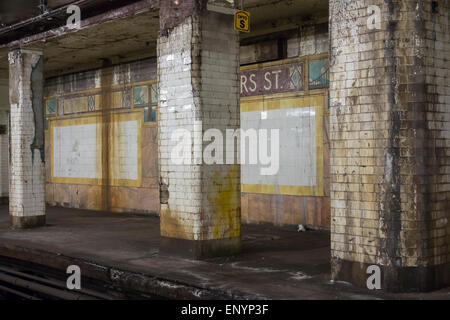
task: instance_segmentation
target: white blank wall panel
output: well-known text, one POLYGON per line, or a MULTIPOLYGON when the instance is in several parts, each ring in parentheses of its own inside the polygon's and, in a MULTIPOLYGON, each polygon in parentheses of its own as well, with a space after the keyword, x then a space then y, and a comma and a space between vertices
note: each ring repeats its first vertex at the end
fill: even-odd
POLYGON ((84 124, 80 125, 62 126, 53 128, 53 177, 76 178, 101 178, 101 171, 98 173, 96 168, 100 166, 101 159, 97 156, 97 128, 98 124, 84 124))
MULTIPOLYGON (((270 129, 279 129, 279 172, 275 175, 260 175, 260 168, 268 166, 259 164, 253 165, 248 163, 248 157, 241 166, 242 184, 271 185, 296 186, 317 186, 316 148, 316 107, 303 107, 301 108, 295 108, 261 111, 241 112, 241 125, 243 130, 254 129, 268 129, 268 135, 270 138, 270 129)), ((246 156, 249 151, 249 141, 243 141, 240 143, 246 143, 246 156)), ((268 150, 270 150, 270 144, 268 144, 268 150)))
MULTIPOLYGON (((53 177, 58 178, 71 178, 102 179, 102 174, 102 140, 101 136, 102 130, 100 123, 58 126, 53 127, 53 177)), ((108 152, 110 161, 110 177, 115 180, 139 180, 139 131, 140 128, 137 120, 131 121, 121 121, 115 122, 111 127, 108 152)))

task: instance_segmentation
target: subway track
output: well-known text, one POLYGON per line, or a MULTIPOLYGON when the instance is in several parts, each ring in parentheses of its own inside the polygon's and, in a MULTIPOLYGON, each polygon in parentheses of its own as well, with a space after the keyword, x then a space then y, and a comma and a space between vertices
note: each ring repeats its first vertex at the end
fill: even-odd
POLYGON ((81 290, 69 290, 66 285, 66 280, 69 275, 61 271, 15 259, 0 257, 0 300, 14 299, 15 300, 96 300, 151 299, 152 297, 138 293, 130 292, 125 292, 108 284, 99 282, 92 279, 82 279, 81 290))

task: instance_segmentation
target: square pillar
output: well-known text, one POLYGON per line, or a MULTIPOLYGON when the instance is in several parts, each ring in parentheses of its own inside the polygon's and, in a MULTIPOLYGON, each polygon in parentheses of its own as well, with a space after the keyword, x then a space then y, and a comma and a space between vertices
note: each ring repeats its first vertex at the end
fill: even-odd
POLYGON ((11 227, 16 228, 30 228, 45 225, 45 184, 44 129, 43 90, 44 81, 43 76, 43 57, 41 52, 23 49, 17 49, 9 52, 9 77, 10 115, 10 149, 9 204, 11 227))
POLYGON ((9 186, 8 180, 9 178, 9 127, 9 93, 8 95, 9 87, 9 83, 8 79, 0 79, 0 204, 8 204, 9 186))
POLYGON ((347 281, 366 288, 368 279, 376 269, 380 271, 380 289, 394 292, 434 290, 450 284, 450 181, 448 173, 450 158, 450 135, 449 80, 449 65, 445 57, 449 56, 449 2, 442 1, 437 9, 434 1, 415 1, 411 0, 393 1, 376 0, 370 1, 330 0, 330 92, 331 112, 330 121, 331 155, 331 249, 333 279, 347 281))
POLYGON ((158 46, 159 115, 158 119, 159 133, 159 149, 161 208, 161 252, 199 259, 207 257, 233 254, 239 251, 241 218, 240 205, 240 166, 237 157, 239 141, 233 150, 225 151, 225 141, 226 131, 239 129, 240 112, 238 87, 239 57, 239 37, 233 26, 233 15, 207 10, 206 1, 187 0, 189 1, 161 1, 160 18, 160 32, 158 46), (223 147, 222 151, 218 149, 216 154, 218 161, 210 161, 209 156, 202 157, 212 139, 211 134, 217 137, 215 141, 223 147), (226 152, 235 157, 236 161, 225 161, 226 152))
MULTIPOLYGON (((1 109, 0 107, 0 204, 8 204, 9 188, 9 133, 9 110, 1 109)), ((8 100, 7 105, 10 104, 8 100)))

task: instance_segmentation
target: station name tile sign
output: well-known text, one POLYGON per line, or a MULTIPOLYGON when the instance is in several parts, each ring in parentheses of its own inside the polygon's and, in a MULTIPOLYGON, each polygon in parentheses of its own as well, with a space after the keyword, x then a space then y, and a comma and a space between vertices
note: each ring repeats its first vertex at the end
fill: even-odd
POLYGON ((295 63, 282 65, 256 69, 252 70, 245 70, 241 71, 240 82, 241 80, 240 89, 241 97, 245 97, 289 92, 300 91, 304 91, 304 63, 295 62, 295 63))

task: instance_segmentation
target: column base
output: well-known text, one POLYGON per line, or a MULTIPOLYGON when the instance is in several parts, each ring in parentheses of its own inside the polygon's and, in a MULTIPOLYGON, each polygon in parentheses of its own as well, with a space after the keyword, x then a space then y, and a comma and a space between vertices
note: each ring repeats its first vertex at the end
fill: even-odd
MULTIPOLYGON (((381 271, 381 290, 389 292, 427 292, 441 289, 450 285, 450 263, 426 267, 395 267, 379 266, 381 271)), ((367 280, 370 275, 365 272, 371 264, 357 262, 332 258, 332 279, 335 280, 349 282, 359 287, 367 288, 367 280)))
POLYGON ((13 229, 23 229, 39 227, 44 226, 46 223, 46 215, 32 216, 14 216, 10 215, 10 224, 13 229))
POLYGON ((168 254, 186 258, 199 260, 208 258, 233 255, 239 253, 241 248, 241 238, 237 237, 225 239, 207 240, 189 240, 165 237, 161 237, 160 242, 160 252, 164 254, 168 254))

